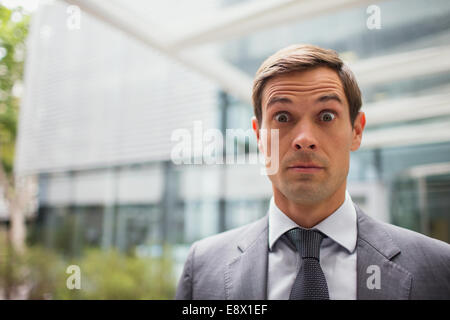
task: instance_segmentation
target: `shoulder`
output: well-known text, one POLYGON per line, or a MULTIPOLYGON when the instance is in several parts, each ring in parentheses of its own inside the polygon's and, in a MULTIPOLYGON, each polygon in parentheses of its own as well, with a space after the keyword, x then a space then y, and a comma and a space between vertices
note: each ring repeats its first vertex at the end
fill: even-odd
POLYGON ((235 260, 238 256, 242 254, 242 248, 253 243, 258 239, 261 234, 267 227, 267 216, 247 225, 237 228, 199 240, 193 243, 189 251, 177 291, 177 297, 181 299, 225 299, 225 279, 224 275, 228 264, 235 260))
POLYGON ((445 256, 450 260, 450 245, 443 241, 436 239, 430 237, 420 233, 401 227, 388 223, 369 218, 374 220, 376 225, 377 225, 386 232, 399 247, 401 249, 405 249, 402 251, 408 251, 413 250, 414 254, 421 253, 425 255, 435 253, 439 255, 445 256))
POLYGON ((197 241, 192 245, 191 250, 195 252, 195 257, 207 257, 210 255, 217 255, 226 256, 238 252, 240 244, 242 244, 257 238, 258 233, 264 231, 267 227, 267 216, 266 216, 258 220, 243 226, 226 231, 197 241))
POLYGON ((443 241, 436 239, 430 237, 414 231, 391 224, 386 223, 382 223, 386 229, 390 234, 393 238, 395 242, 405 248, 416 249, 424 250, 424 253, 429 252, 436 252, 445 255, 450 259, 450 245, 443 241))
MULTIPOLYGON (((435 239, 417 232, 375 219, 359 211, 359 220, 364 222, 365 225, 364 232, 369 232, 372 234, 377 234, 377 238, 387 237, 398 248, 401 253, 398 258, 403 261, 414 261, 420 265, 436 263, 450 265, 450 245, 443 241, 435 239)), ((359 235, 363 240, 371 236, 364 234, 359 235)))
MULTIPOLYGON (((377 261, 383 261, 385 267, 389 266, 409 275, 411 280, 409 298, 412 299, 447 299, 450 295, 450 245, 444 242, 404 228, 388 223, 377 220, 363 213, 361 209, 357 208, 358 220, 358 247, 365 252, 371 247, 386 258, 377 261)), ((388 268, 385 270, 394 270, 388 268)))

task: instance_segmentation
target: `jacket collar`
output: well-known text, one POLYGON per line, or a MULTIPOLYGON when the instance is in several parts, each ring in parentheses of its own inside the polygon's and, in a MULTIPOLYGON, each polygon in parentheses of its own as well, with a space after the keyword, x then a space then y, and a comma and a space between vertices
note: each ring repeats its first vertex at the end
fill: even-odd
MULTIPOLYGON (((409 299, 412 282, 412 274, 394 261, 396 256, 402 253, 381 221, 379 222, 363 213, 359 207, 355 205, 357 216, 358 237, 357 242, 357 300, 374 299, 409 299)), ((238 253, 230 259, 225 274, 225 285, 226 299, 237 300, 262 300, 267 299, 268 241, 268 214, 266 216, 252 224, 244 231, 241 237, 237 242, 238 253)))
MULTIPOLYGON (((350 195, 346 190, 344 201, 340 207, 330 215, 312 228, 320 231, 335 242, 344 248, 350 253, 353 253, 356 248, 357 236, 357 217, 356 210, 350 195)), ((289 230, 293 228, 299 227, 295 222, 288 217, 285 213, 281 211, 275 203, 273 196, 270 201, 269 212, 269 250, 271 251, 275 243, 289 230)))

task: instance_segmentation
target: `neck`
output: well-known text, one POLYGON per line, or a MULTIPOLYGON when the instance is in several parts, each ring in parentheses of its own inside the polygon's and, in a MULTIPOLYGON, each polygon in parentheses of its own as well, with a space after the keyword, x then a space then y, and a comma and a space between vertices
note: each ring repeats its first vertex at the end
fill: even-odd
POLYGON ((333 195, 319 203, 309 204, 304 204, 293 201, 287 198, 278 190, 274 187, 274 200, 277 207, 299 226, 306 228, 311 228, 313 227, 329 216, 334 212, 344 203, 345 199, 346 184, 343 184, 343 187, 339 188, 333 195))

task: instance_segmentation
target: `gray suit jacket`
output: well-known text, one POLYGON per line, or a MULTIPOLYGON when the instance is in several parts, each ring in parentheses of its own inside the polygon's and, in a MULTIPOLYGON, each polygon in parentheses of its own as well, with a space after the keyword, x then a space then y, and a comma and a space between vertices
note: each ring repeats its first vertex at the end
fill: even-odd
MULTIPOLYGON (((357 243, 357 299, 450 299, 450 244, 430 238, 415 232, 375 220, 363 213, 356 205, 358 234, 357 243), (373 270, 367 267, 374 265, 379 267, 379 286, 373 287, 373 270)), ((268 241, 268 215, 251 224, 200 240, 191 246, 177 290, 175 299, 197 299, 240 300, 267 299, 268 241)))

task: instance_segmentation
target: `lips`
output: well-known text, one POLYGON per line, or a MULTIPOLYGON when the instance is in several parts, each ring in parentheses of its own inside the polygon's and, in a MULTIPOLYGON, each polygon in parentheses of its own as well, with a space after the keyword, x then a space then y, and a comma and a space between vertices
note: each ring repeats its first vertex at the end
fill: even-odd
POLYGON ((297 163, 288 167, 289 170, 297 172, 310 173, 314 173, 319 172, 324 168, 320 166, 313 163, 297 163))
POLYGON ((291 168, 322 168, 322 167, 313 163, 298 163, 294 164, 288 167, 291 168))

